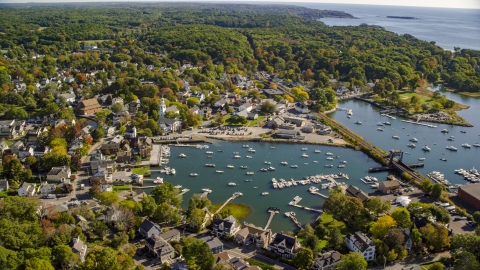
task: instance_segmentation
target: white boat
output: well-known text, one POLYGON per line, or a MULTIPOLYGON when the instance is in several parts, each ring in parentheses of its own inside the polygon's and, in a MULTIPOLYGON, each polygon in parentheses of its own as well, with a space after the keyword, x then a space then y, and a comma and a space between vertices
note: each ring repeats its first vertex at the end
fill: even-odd
POLYGON ((456 147, 452 146, 447 146, 446 149, 453 151, 457 151, 458 149, 456 147))
POLYGON ((321 153, 321 151, 317 149, 313 151, 315 152, 313 153, 321 153))
POLYGON ((174 186, 174 188, 181 189, 182 187, 182 185, 178 185, 174 186))
POLYGON ((243 165, 239 167, 242 169, 247 169, 248 167, 243 165))
POLYGON ((270 165, 271 163, 272 162, 266 161, 264 161, 264 164, 270 165))
POLYGON ((218 150, 216 151, 218 152, 222 152, 224 151, 220 149, 218 150))
POLYGON ((474 143, 473 146, 478 147, 480 147, 480 143, 474 143))
POLYGON ((370 186, 374 189, 377 189, 379 186, 379 184, 377 183, 373 184, 370 186))
POLYGON ((205 164, 206 167, 215 167, 215 164, 205 164))
POLYGON ((227 165, 226 167, 230 169, 233 169, 235 167, 232 165, 227 165))
POLYGON ((346 160, 342 160, 341 163, 346 164, 347 164, 347 161, 346 160))
POLYGON ((199 175, 196 173, 190 173, 191 178, 192 177, 195 177, 199 175))
POLYGON ((338 168, 345 168, 345 165, 344 164, 340 164, 339 166, 338 164, 338 168))
POLYGON ((273 167, 270 167, 269 166, 268 171, 274 171, 277 170, 273 167))
POLYGON ((252 182, 252 179, 246 179, 245 182, 252 182))
POLYGON ((447 159, 445 158, 440 158, 441 161, 447 161, 447 159))
POLYGON ((182 153, 178 156, 181 158, 185 158, 188 156, 186 155, 183 153, 182 153))
POLYGON ((397 135, 393 135, 392 138, 396 139, 400 139, 401 138, 397 135))
POLYGON ((414 142, 418 142, 419 141, 415 138, 412 138, 408 141, 414 142))
POLYGON ((379 123, 378 121, 377 126, 384 126, 384 124, 380 122, 379 123))
POLYGON ((426 159, 422 157, 423 158, 418 158, 419 161, 424 161, 426 159))
POLYGON ((260 171, 265 172, 269 171, 268 170, 267 168, 261 168, 260 171))
POLYGON ((247 155, 246 158, 252 158, 252 156, 247 155))
POLYGON ((154 181, 153 182, 153 183, 158 184, 163 184, 163 178, 159 177, 156 177, 158 178, 154 181))
POLYGON ((213 152, 211 151, 207 151, 206 154, 213 154, 213 152))
POLYGON ((292 165, 289 167, 294 168, 298 168, 298 165, 292 165))
POLYGON ((448 133, 450 132, 446 129, 444 129, 440 132, 444 133, 448 133))
POLYGON ((334 167, 333 166, 332 164, 326 164, 325 167, 330 168, 334 167))
POLYGON ((236 186, 237 184, 233 182, 229 182, 228 185, 231 186, 236 186))
POLYGON ((315 160, 315 161, 312 162, 317 163, 319 162, 315 160))
POLYGON ((203 188, 202 191, 209 193, 213 192, 212 191, 212 190, 207 188, 203 188))
POLYGON ((216 170, 216 173, 224 173, 224 171, 220 170, 216 170))
POLYGON ((357 121, 356 120, 355 124, 361 125, 362 123, 363 122, 357 121))
POLYGON ((181 192, 188 192, 190 190, 188 189, 182 189, 181 192))
POLYGON ((430 151, 432 149, 430 148, 426 145, 423 147, 422 146, 422 150, 426 151, 430 151))
POLYGON ((303 148, 300 150, 305 151, 309 150, 307 149, 309 148, 303 148))
POLYGON ((308 155, 304 153, 301 155, 301 156, 305 158, 308 158, 308 155))
POLYGON ((467 148, 471 148, 471 145, 467 144, 469 143, 466 143, 462 144, 462 147, 467 148))
POLYGON ((347 118, 351 118, 351 115, 347 115, 347 118))
POLYGON ((325 159, 330 160, 334 160, 334 158, 332 157, 328 157, 325 159))
POLYGON ((249 145, 242 145, 243 148, 249 148, 249 145))
POLYGON ((269 195, 269 192, 262 192, 261 195, 264 196, 269 195))
POLYGON ((256 151, 256 150, 252 148, 251 147, 248 151, 252 153, 255 153, 256 151))
POLYGON ((275 146, 270 146, 271 149, 275 149, 275 146))
POLYGON ((281 164, 284 165, 288 165, 288 162, 284 161, 282 161, 281 164))
POLYGON ((239 159, 242 157, 238 155, 235 155, 234 158, 239 159))
POLYGON ((175 175, 176 173, 176 171, 173 167, 170 171, 171 176, 172 175, 175 175))
POLYGON ((417 146, 415 144, 411 143, 406 146, 414 148, 417 146))
POLYGON ((346 111, 346 114, 350 116, 353 115, 353 111, 354 110, 350 109, 346 111))
POLYGON ((330 152, 327 152, 326 155, 330 155, 328 156, 334 155, 330 152))
POLYGON ((250 175, 254 175, 254 172, 248 172, 245 174, 250 175))
POLYGON ((376 129, 379 131, 383 131, 384 130, 380 127, 376 129))
POLYGON ((391 125, 391 123, 389 122, 385 122, 382 124, 387 125, 391 125))

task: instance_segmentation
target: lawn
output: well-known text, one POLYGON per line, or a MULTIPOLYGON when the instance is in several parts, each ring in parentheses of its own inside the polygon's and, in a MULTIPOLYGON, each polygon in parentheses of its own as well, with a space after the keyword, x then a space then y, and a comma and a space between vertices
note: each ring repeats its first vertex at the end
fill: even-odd
POLYGON ((113 188, 113 192, 116 193, 124 191, 128 191, 131 190, 131 185, 123 185, 115 186, 114 184, 113 188))
MULTIPOLYGON (((223 211, 227 209, 230 209, 234 217, 238 220, 240 220, 244 218, 250 214, 250 207, 244 204, 240 204, 230 203, 221 210, 223 211)), ((213 214, 222 204, 214 204, 216 205, 212 205, 210 210, 213 214)))
POLYGON ((146 167, 142 167, 134 168, 132 169, 132 173, 140 175, 149 175, 151 174, 150 169, 148 166, 144 166, 146 167))
POLYGON ((256 126, 257 124, 261 122, 264 117, 265 116, 258 116, 258 118, 254 120, 250 121, 249 122, 249 126, 252 127, 256 126))
POLYGON ((328 228, 331 229, 336 227, 340 229, 342 233, 342 235, 347 235, 345 234, 349 233, 348 229, 346 225, 343 221, 338 221, 334 219, 332 214, 328 214, 324 213, 321 217, 321 223, 328 228))
POLYGON ((254 259, 248 258, 244 260, 246 261, 251 265, 255 265, 260 267, 261 269, 266 270, 275 270, 276 268, 272 266, 262 262, 256 260, 254 259))
POLYGON ((86 40, 84 41, 78 41, 79 43, 84 42, 86 46, 87 45, 95 45, 100 42, 107 41, 109 40, 86 40))
POLYGON ((0 198, 3 198, 9 196, 7 191, 0 191, 0 198))
POLYGON ((9 141, 4 142, 9 146, 13 144, 13 142, 9 141))

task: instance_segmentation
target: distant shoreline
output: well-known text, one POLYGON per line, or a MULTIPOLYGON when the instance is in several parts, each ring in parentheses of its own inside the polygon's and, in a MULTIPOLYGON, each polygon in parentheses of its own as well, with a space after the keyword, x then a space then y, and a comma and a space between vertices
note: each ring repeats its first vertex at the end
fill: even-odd
POLYGON ((419 18, 407 16, 386 16, 386 18, 399 19, 415 20, 419 19, 419 18))

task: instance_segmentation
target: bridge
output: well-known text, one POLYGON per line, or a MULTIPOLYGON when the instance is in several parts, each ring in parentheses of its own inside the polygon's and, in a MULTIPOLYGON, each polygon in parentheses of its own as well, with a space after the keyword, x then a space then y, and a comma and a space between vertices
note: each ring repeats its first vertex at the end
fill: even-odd
MULTIPOLYGON (((412 168, 405 164, 400 160, 398 158, 399 156, 397 151, 393 155, 388 155, 385 151, 375 146, 358 135, 337 122, 326 115, 322 113, 317 113, 318 118, 322 120, 326 124, 333 128, 332 129, 337 131, 348 139, 353 140, 357 142, 359 147, 374 154, 378 157, 378 161, 383 164, 390 168, 395 169, 401 173, 407 173, 412 176, 412 179, 419 182, 423 182, 425 179, 422 175, 414 171, 412 168)), ((403 153, 402 153, 400 157, 403 157, 403 153)))
POLYGON ((424 167, 424 163, 420 162, 419 163, 407 164, 403 163, 402 158, 403 160, 403 152, 400 150, 390 150, 388 158, 388 165, 386 166, 379 167, 369 168, 369 172, 377 172, 393 170, 399 170, 399 164, 402 166, 410 169, 410 172, 415 172, 411 169, 414 168, 424 167))

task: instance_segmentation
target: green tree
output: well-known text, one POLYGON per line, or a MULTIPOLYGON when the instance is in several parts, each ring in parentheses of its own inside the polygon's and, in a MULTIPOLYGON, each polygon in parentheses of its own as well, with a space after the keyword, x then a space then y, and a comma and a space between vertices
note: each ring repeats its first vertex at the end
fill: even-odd
POLYGON ((142 214, 148 217, 153 217, 153 216, 155 213, 157 206, 157 205, 154 198, 150 196, 147 196, 143 198, 142 199, 140 202, 142 206, 142 214))
POLYGON ((314 251, 317 250, 318 245, 319 241, 318 237, 316 235, 310 234, 306 236, 303 242, 303 246, 308 248, 314 251))
POLYGON ((121 103, 116 103, 111 106, 111 111, 114 113, 118 113, 122 111, 124 107, 121 103))
POLYGON ((175 188, 173 184, 167 182, 161 185, 159 185, 152 189, 151 194, 157 204, 162 204, 160 203, 166 202, 175 206, 178 208, 180 207, 181 197, 179 194, 179 189, 175 188))
POLYGON ((442 193, 444 190, 444 186, 441 184, 437 183, 433 185, 432 189, 431 194, 434 198, 439 199, 442 194, 442 193))
POLYGON ((42 245, 44 241, 45 237, 41 228, 38 222, 29 222, 19 223, 3 218, 0 221, 0 240, 3 246, 9 249, 16 250, 27 248, 36 248, 42 245))
POLYGON ((274 104, 267 100, 267 101, 262 102, 261 107, 261 111, 265 114, 273 114, 276 110, 276 108, 275 104, 274 104))
POLYGON ((114 269, 118 269, 117 252, 110 247, 106 247, 102 249, 95 249, 89 252, 85 258, 85 262, 79 265, 79 269, 84 270, 97 270, 114 269))
POLYGON ((341 261, 336 265, 335 269, 342 270, 353 270, 351 269, 360 270, 366 270, 368 264, 360 252, 351 252, 348 254, 343 256, 341 261))
POLYGON ((450 243, 448 235, 448 230, 442 225, 436 225, 428 224, 420 229, 421 232, 423 236, 430 248, 430 249, 435 250, 442 250, 442 249, 450 246, 450 243))
POLYGON ((55 246, 52 250, 52 254, 54 254, 54 256, 53 263, 57 266, 68 266, 68 268, 73 268, 77 263, 79 259, 79 256, 75 253, 73 252, 71 247, 67 245, 57 245, 59 246, 55 246))
POLYGON ((97 196, 98 200, 104 205, 110 206, 114 204, 118 204, 119 200, 119 196, 115 193, 107 191, 103 192, 97 196))
POLYGON ((388 216, 382 216, 384 217, 380 217, 377 221, 373 223, 370 229, 370 231, 374 237, 378 239, 382 239, 388 232, 391 228, 396 226, 396 222, 395 221, 392 217, 388 216))
POLYGON ((438 222, 443 222, 441 223, 448 224, 450 221, 450 213, 443 207, 435 205, 432 205, 429 209, 429 210, 432 215, 438 222))
POLYGON ((35 258, 31 258, 33 259, 26 260, 25 263, 25 270, 36 270, 40 269, 45 270, 55 270, 55 269, 51 264, 49 261, 41 259, 35 258))
POLYGON ((474 221, 478 224, 480 224, 480 211, 476 211, 472 216, 474 221))
POLYGON ((225 121, 223 117, 220 113, 217 113, 213 122, 217 125, 221 125, 225 123, 225 121))
POLYGON ((103 237, 107 234, 109 230, 107 226, 104 222, 100 221, 96 221, 94 222, 93 223, 91 227, 92 231, 92 232, 100 238, 103 239, 103 237))
POLYGON ((193 107, 193 106, 201 104, 200 103, 200 102, 197 98, 193 97, 191 97, 187 99, 187 104, 189 107, 193 107))
POLYGON ((93 132, 92 137, 95 142, 101 141, 99 140, 105 137, 105 133, 103 129, 104 128, 98 128, 93 132))
POLYGON ((338 227, 334 227, 330 232, 330 236, 328 240, 328 245, 330 249, 335 250, 339 250, 341 247, 343 243, 343 237, 339 228, 338 227))
POLYGON ((375 197, 371 197, 365 201, 364 206, 367 211, 371 212, 374 216, 378 216, 386 213, 390 210, 391 206, 389 202, 383 202, 381 198, 382 197, 376 196, 375 197))
POLYGON ((19 267, 19 262, 17 257, 17 253, 11 250, 7 249, 2 246, 0 246, 0 265, 2 265, 2 268, 6 270, 15 270, 19 267))
POLYGON ((0 216, 6 219, 11 221, 15 221, 24 222, 24 221, 31 222, 37 221, 37 211, 40 207, 40 200, 35 197, 25 197, 13 196, 9 196, 0 201, 0 216))
POLYGON ((477 260, 476 256, 470 252, 466 251, 464 251, 459 253, 454 256, 455 260, 454 265, 454 269, 457 270, 465 270, 480 269, 480 264, 477 260))
POLYGON ((125 232, 121 232, 116 234, 115 234, 112 239, 111 244, 112 248, 117 249, 122 246, 128 243, 129 238, 127 234, 125 232))
POLYGON ((95 113, 95 118, 98 123, 98 126, 102 126, 104 124, 107 117, 109 115, 113 112, 112 111, 107 109, 105 109, 100 111, 99 111, 95 113))
POLYGON ((299 269, 310 269, 313 263, 313 251, 308 248, 302 248, 302 250, 296 254, 295 259, 294 257, 293 264, 299 269))
POLYGON ((429 270, 444 270, 445 268, 444 264, 440 262, 436 262, 434 263, 430 266, 429 270))
POLYGON ((187 265, 189 269, 196 270, 211 269, 214 264, 214 258, 212 253, 207 243, 201 240, 191 237, 187 238, 182 238, 181 243, 183 247, 182 250, 182 254, 184 257, 187 265))
POLYGON ((395 221, 398 227, 403 228, 409 228, 411 224, 410 213, 406 208, 402 207, 397 207, 399 208, 395 208, 391 215, 392 217, 395 221))

